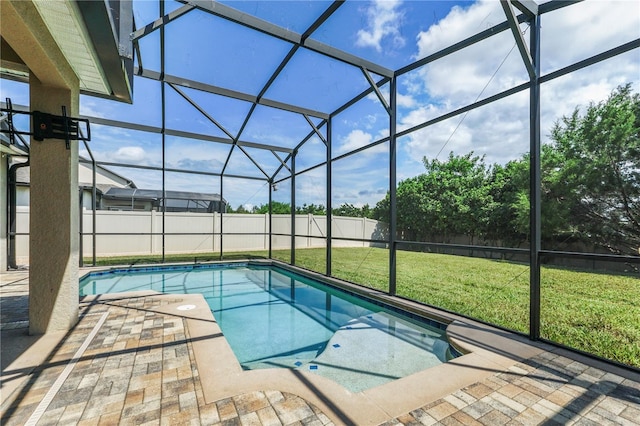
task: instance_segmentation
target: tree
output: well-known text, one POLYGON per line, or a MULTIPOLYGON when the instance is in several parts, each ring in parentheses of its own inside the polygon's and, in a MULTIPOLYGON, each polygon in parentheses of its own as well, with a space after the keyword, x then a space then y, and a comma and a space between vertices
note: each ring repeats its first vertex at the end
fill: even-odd
POLYGON ((305 203, 301 206, 297 206, 296 209, 296 214, 307 214, 322 215, 326 215, 326 208, 322 205, 309 204, 309 206, 305 203))
MULTIPOLYGON (((474 156, 472 152, 465 155, 456 156, 452 152, 446 161, 422 159, 427 172, 403 181, 398 184, 396 205, 398 227, 403 233, 404 239, 423 241, 427 239, 441 239, 445 241, 456 235, 467 235, 472 243, 476 237, 486 235, 488 220, 487 210, 492 204, 489 184, 490 170, 484 162, 484 157, 474 156)), ((389 194, 374 207, 374 217, 379 220, 388 221, 389 213, 389 194)))
POLYGON ((244 206, 245 205, 240 205, 234 210, 230 208, 228 211, 228 213, 246 214, 251 212, 247 210, 244 206))
POLYGON ((372 211, 372 218, 378 221, 389 223, 390 221, 390 210, 389 206, 390 204, 389 191, 382 200, 378 201, 372 211))
POLYGON ((336 216, 354 217, 369 218, 373 218, 373 211, 368 204, 366 204, 360 208, 353 205, 349 203, 345 203, 336 208, 332 209, 332 214, 336 216))
MULTIPOLYGON (((285 203, 276 201, 272 201, 271 206, 272 204, 272 214, 291 214, 291 208, 289 203, 285 203)), ((255 213, 260 214, 265 214, 269 212, 269 203, 262 205, 255 210, 255 213)))
POLYGON ((427 188, 428 186, 427 177, 424 173, 415 177, 409 178, 400 182, 396 191, 396 208, 397 226, 402 234, 403 238, 409 240, 424 240, 436 226, 435 219, 429 215, 435 209, 427 207, 427 188))
MULTIPOLYGON (((530 156, 526 153, 521 159, 511 161, 504 166, 495 165, 492 180, 492 195, 494 206, 490 209, 490 239, 500 240, 507 244, 517 246, 528 239, 530 226, 530 156)), ((577 211, 577 199, 573 189, 573 179, 568 178, 564 170, 565 158, 555 146, 546 144, 541 147, 541 237, 544 247, 550 249, 558 249, 563 242, 579 240, 578 233, 573 225, 577 211)))
POLYGON ((527 240, 529 231, 529 159, 517 159, 509 162, 503 166, 496 164, 492 167, 488 185, 491 205, 486 207, 487 213, 487 223, 484 236, 493 245, 499 245, 517 247, 527 240))
MULTIPOLYGON (((541 236, 544 248, 559 249, 566 242, 581 242, 603 247, 616 254, 637 254, 640 246, 640 95, 633 94, 628 83, 614 90, 606 101, 590 104, 583 116, 577 107, 570 116, 561 118, 554 126, 551 133, 552 143, 541 146, 541 236)), ((397 188, 397 226, 405 239, 419 240, 439 238, 445 241, 452 235, 467 235, 472 243, 476 237, 497 244, 518 246, 530 237, 530 155, 526 154, 504 165, 487 166, 482 158, 471 154, 455 156, 451 153, 446 161, 422 159, 427 172, 400 182, 397 188)), ((373 209, 373 217, 382 221, 389 222, 390 202, 388 193, 373 209)))
POLYGON ((640 245, 640 95, 631 93, 631 85, 627 84, 614 90, 606 101, 590 104, 583 116, 577 107, 571 116, 563 118, 555 124, 551 134, 561 162, 558 168, 559 178, 563 184, 570 186, 574 204, 569 224, 581 233, 582 238, 618 254, 636 254, 640 245))
POLYGON ((432 160, 423 159, 427 173, 430 191, 430 195, 427 200, 427 210, 443 236, 447 240, 449 235, 467 235, 473 244, 475 237, 486 235, 488 212, 492 205, 489 182, 490 170, 484 162, 484 157, 474 156, 472 151, 465 155, 455 155, 451 152, 447 161, 442 162, 436 159, 432 160))
POLYGON ((365 203, 361 208, 361 213, 359 217, 368 218, 370 219, 373 218, 373 210, 368 203, 365 203))

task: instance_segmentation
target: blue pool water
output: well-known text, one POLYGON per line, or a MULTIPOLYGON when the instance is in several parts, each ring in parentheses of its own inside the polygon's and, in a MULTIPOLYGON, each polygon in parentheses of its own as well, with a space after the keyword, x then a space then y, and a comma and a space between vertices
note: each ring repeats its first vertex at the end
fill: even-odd
POLYGON ((307 370, 334 380, 353 392, 365 390, 445 362, 456 355, 444 336, 444 326, 436 322, 430 323, 403 315, 399 312, 280 268, 245 264, 201 265, 147 268, 90 273, 80 281, 80 295, 112 293, 141 290, 154 290, 158 292, 180 294, 199 293, 205 297, 223 333, 243 368, 291 368, 307 370))

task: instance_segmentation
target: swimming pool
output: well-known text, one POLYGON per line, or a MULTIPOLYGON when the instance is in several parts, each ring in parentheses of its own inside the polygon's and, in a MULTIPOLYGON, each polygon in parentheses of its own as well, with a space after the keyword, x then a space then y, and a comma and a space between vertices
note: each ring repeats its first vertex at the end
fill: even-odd
POLYGON ((202 294, 243 369, 276 368, 289 368, 309 371, 333 380, 353 392, 365 390, 443 363, 458 355, 444 336, 445 325, 402 313, 398 310, 316 281, 290 271, 273 266, 237 264, 211 264, 125 269, 90 273, 80 280, 80 295, 100 294, 144 290, 178 294, 202 294))

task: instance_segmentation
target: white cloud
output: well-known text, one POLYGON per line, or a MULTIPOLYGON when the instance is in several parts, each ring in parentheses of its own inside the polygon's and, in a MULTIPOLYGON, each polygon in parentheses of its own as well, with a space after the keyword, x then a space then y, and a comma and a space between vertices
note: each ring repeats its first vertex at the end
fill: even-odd
POLYGON ((166 162, 168 168, 216 172, 220 172, 230 150, 230 145, 215 144, 210 142, 199 141, 172 137, 167 139, 166 150, 166 162))
POLYGON ((405 45, 406 41, 402 36, 399 29, 402 21, 403 12, 398 9, 402 3, 400 0, 375 0, 371 2, 366 10, 367 20, 367 28, 361 29, 357 32, 356 46, 361 47, 373 47, 376 51, 381 52, 383 40, 391 38, 392 47, 401 47, 405 45))
POLYGON ((373 141, 373 136, 368 133, 358 129, 357 129, 350 132, 342 141, 337 151, 340 153, 345 153, 369 144, 373 141))
MULTIPOLYGON (((223 197, 234 209, 241 205, 247 207, 259 206, 268 202, 268 195, 269 191, 267 182, 243 179, 225 178, 223 184, 223 197)), ((213 189, 206 192, 219 192, 219 189, 213 189)), ((273 195, 276 197, 282 192, 279 191, 273 195)), ((197 180, 197 175, 192 178, 197 180)), ((286 188, 282 193, 287 192, 286 188)))
POLYGON ((109 117, 108 113, 105 110, 105 106, 98 105, 96 101, 92 98, 88 96, 82 96, 80 104, 80 113, 85 116, 103 118, 109 117))
MULTIPOLYGON (((336 151, 340 154, 350 152, 354 150, 365 146, 383 137, 388 135, 388 131, 375 136, 369 133, 359 129, 354 129, 347 136, 342 139, 340 144, 336 151)), ((374 147, 364 150, 361 154, 367 155, 371 155, 389 151, 385 144, 379 144, 374 147)))
MULTIPOLYGON (((612 48, 640 37, 640 2, 625 0, 614 0, 610 1, 586 1, 574 6, 568 7, 543 15, 541 21, 543 26, 541 39, 542 65, 543 73, 549 72, 595 54, 612 48)), ((638 68, 634 77, 638 78, 638 68)))
MULTIPOLYGON (((399 87, 400 92, 416 101, 416 106, 399 117, 398 129, 403 130, 529 80, 510 31, 505 31, 458 53, 447 56, 404 76, 399 87)), ((529 147, 529 113, 528 90, 470 112, 467 116, 460 115, 401 138, 399 145, 404 163, 398 166, 399 176, 408 177, 407 173, 421 173, 424 169, 420 162, 423 156, 445 158, 451 150, 461 155, 473 150, 478 155, 486 154, 488 163, 502 163, 520 157, 529 147)), ((626 42, 640 37, 640 3, 624 1, 586 1, 542 15, 541 51, 543 75, 626 42)), ((640 91, 640 52, 636 50, 543 84, 541 90, 541 120, 543 143, 547 139, 551 126, 561 116, 570 114, 576 106, 586 107, 589 103, 603 101, 616 86, 631 82, 635 91, 640 91)), ((416 37, 416 46, 421 58, 506 19, 498 2, 482 0, 466 8, 455 6, 445 18, 416 37)))
POLYGON ((336 162, 333 166, 333 174, 334 180, 332 192, 334 208, 346 202, 358 206, 366 204, 373 206, 384 197, 388 189, 389 182, 388 167, 381 167, 381 164, 388 164, 388 144, 382 144, 380 150, 375 156, 358 154, 336 162))
POLYGON ((301 206, 306 203, 306 204, 327 205, 326 198, 326 170, 324 167, 320 167, 299 175, 296 178, 296 205, 301 206))
POLYGON ((499 2, 488 0, 483 0, 477 2, 466 8, 457 5, 452 7, 448 15, 436 24, 431 26, 427 31, 420 32, 417 36, 418 58, 421 58, 438 51, 498 23, 505 20, 504 14, 499 2))
MULTIPOLYGON (((487 40, 400 77, 397 103, 401 114, 398 119, 398 130, 402 131, 470 103, 527 81, 527 73, 510 32, 505 31, 487 40)), ((479 155, 486 155, 488 163, 502 163, 521 156, 529 147, 529 111, 528 90, 473 111, 464 117, 458 116, 398 139, 398 180, 424 172, 422 156, 445 158, 451 150, 461 155, 472 150, 479 155)), ((603 1, 584 1, 543 15, 541 45, 543 75, 636 38, 640 37, 640 2, 615 0, 603 1)), ((584 109, 590 102, 604 100, 617 85, 633 82, 635 92, 640 92, 640 51, 636 50, 544 84, 541 91, 542 137, 546 138, 554 121, 579 106, 584 109)), ((366 202, 373 205, 384 196, 388 185, 388 144, 383 144, 334 163, 333 201, 336 206, 344 202, 360 205, 366 202)), ((498 0, 481 0, 464 7, 456 6, 436 24, 418 34, 415 39, 415 58, 423 57, 506 20, 498 0)), ((381 52, 388 46, 400 46, 406 43, 399 29, 404 17, 401 1, 375 1, 362 6, 365 13, 364 27, 357 34, 357 45, 381 52)), ((362 108, 347 119, 342 133, 334 133, 334 147, 338 153, 345 153, 366 145, 381 137, 381 128, 386 128, 386 114, 381 108, 362 108)), ((293 146, 299 142, 298 135, 309 131, 306 121, 275 116, 259 126, 246 128, 243 138, 284 146, 293 146)), ((157 145, 136 140, 128 136, 103 135, 100 147, 104 153, 118 139, 120 147, 107 158, 95 151, 97 158, 109 161, 118 157, 128 163, 160 165, 161 157, 157 145), (137 143, 143 146, 128 146, 137 143)), ((237 179, 225 179, 225 196, 233 205, 265 203, 268 192, 263 183, 237 179)), ((325 204, 326 177, 321 167, 296 181, 298 203, 325 204)), ((189 158, 206 162, 225 161, 228 147, 217 151, 195 144, 181 144, 170 151, 171 167, 187 164, 189 158)), ((314 138, 301 149, 296 165, 299 170, 325 160, 325 147, 318 138, 314 138)), ((201 180, 210 184, 211 178, 185 174, 185 187, 201 180)), ((125 171, 141 187, 149 187, 134 169, 125 171)), ((275 196, 288 203, 287 183, 283 182, 275 196)), ((85 114, 95 109, 93 104, 85 104, 85 114)), ((387 84, 381 90, 385 99, 389 99, 387 84)), ((377 97, 372 93, 368 98, 379 105, 377 97)))
POLYGON ((407 108, 412 108, 416 106, 417 102, 415 98, 410 95, 407 95, 398 93, 396 97, 396 102, 397 106, 407 108))
POLYGON ((463 50, 436 61, 421 68, 408 79, 411 89, 415 93, 427 94, 431 100, 447 106, 452 109, 474 102, 479 96, 485 97, 528 81, 528 76, 523 62, 518 52, 510 32, 504 32, 463 50))
POLYGON ((117 162, 130 163, 141 163, 145 161, 147 155, 144 149, 140 147, 136 146, 126 146, 117 149, 112 156, 113 160, 117 162))
MULTIPOLYGON (((398 107, 408 108, 412 108, 416 106, 417 102, 415 98, 410 94, 397 93, 396 98, 396 103, 398 107)), ((390 104, 389 88, 386 84, 380 91, 387 104, 390 104)), ((367 99, 373 102, 377 103, 381 102, 375 93, 372 93, 367 96, 367 99)))

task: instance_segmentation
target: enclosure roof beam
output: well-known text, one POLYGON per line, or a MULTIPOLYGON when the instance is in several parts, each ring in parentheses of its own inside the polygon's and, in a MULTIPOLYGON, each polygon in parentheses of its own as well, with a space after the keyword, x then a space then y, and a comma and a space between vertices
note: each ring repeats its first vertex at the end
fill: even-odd
MULTIPOLYGON (((351 65, 359 67, 364 67, 377 74, 388 77, 393 76, 393 70, 317 41, 306 38, 302 35, 237 10, 230 7, 211 0, 190 0, 188 4, 193 4, 199 9, 217 16, 231 21, 260 32, 303 47, 321 54, 351 65)), ((324 20, 328 19, 337 8, 337 6, 334 2, 321 17, 324 20)), ((314 26, 319 26, 322 22, 311 25, 310 30, 315 30, 314 26)), ((178 0, 184 3, 188 0, 178 0)), ((308 31, 304 33, 308 38, 308 31)))
POLYGON ((531 0, 512 0, 513 6, 517 8, 529 18, 533 18, 539 14, 538 4, 531 0))
POLYGON ((391 109, 375 82, 369 73, 365 68, 361 68, 362 72, 380 101, 383 107, 387 112, 389 114, 391 114, 391 109))
POLYGON ((327 145, 327 141, 326 139, 315 125, 309 118, 307 115, 304 115, 304 117, 309 124, 312 128, 315 133, 321 140, 325 145, 326 146, 327 145))
POLYGON ((130 38, 131 41, 137 41, 141 38, 151 33, 165 25, 192 10, 196 7, 190 4, 185 4, 179 8, 158 19, 131 33, 130 38))
POLYGON ((241 145, 237 144, 236 145, 246 156, 260 171, 265 177, 265 178, 269 179, 269 176, 259 164, 259 163, 255 161, 251 155, 241 146, 241 145))
MULTIPOLYGON (((264 100, 263 97, 266 92, 294 55, 300 46, 294 44, 285 57, 280 63, 267 82, 256 97, 256 102, 251 107, 243 121, 238 133, 234 139, 234 143, 240 138, 252 116, 255 111, 257 103, 264 100)), ((226 169, 233 153, 233 147, 228 154, 223 167, 223 174, 226 169)), ((271 101, 265 100, 268 102, 278 102, 276 101, 271 101)), ((264 171, 258 166, 258 167, 264 174, 264 171)), ((269 105, 275 107, 275 105, 269 105)), ((247 153, 243 150, 245 154, 247 153)))
POLYGON ((301 36, 302 43, 303 42, 310 37, 312 33, 316 31, 326 20, 330 18, 337 9, 344 4, 344 0, 336 0, 331 4, 301 36))
MULTIPOLYGON (((280 63, 267 82, 256 97, 256 102, 252 105, 243 122, 234 140, 235 141, 239 140, 254 112, 258 102, 266 101, 268 106, 277 107, 275 104, 277 101, 264 100, 263 96, 295 54, 299 47, 298 45, 293 45, 292 47, 285 57, 280 63), (274 103, 274 105, 269 105, 270 101, 274 103)), ((234 149, 231 149, 226 158, 223 168, 223 173, 227 167, 234 149)))
MULTIPOLYGON (((104 125, 121 128, 152 133, 162 133, 162 128, 155 126, 143 125, 96 117, 81 115, 80 118, 87 119, 93 124, 104 125)), ((168 128, 164 130, 166 135, 181 137, 192 139, 214 142, 232 145, 234 140, 220 137, 189 132, 168 128)), ((246 147, 288 153, 292 153, 294 149, 247 141, 240 141, 236 144, 246 147)))
MULTIPOLYGON (((311 35, 318 28, 343 4, 344 0, 337 0, 332 3, 322 14, 301 36, 300 42, 304 43, 311 35)), ((272 75, 259 94, 258 99, 260 100, 277 77, 295 54, 301 45, 295 43, 294 45, 272 75)), ((315 132, 322 141, 327 145, 327 141, 309 118, 309 114, 302 114, 313 129, 312 135, 315 132)), ((277 157, 281 164, 277 169, 274 176, 284 167, 291 172, 291 170, 286 163, 291 158, 291 154, 283 161, 274 151, 273 154, 277 157)), ((255 109, 253 107, 245 120, 245 124, 255 109)), ((327 115, 322 121, 321 126, 325 123, 329 116, 327 115)), ((302 144, 311 137, 307 136, 301 143, 302 144)))
POLYGON ((301 40, 301 35, 295 32, 266 21, 213 0, 177 0, 183 3, 193 5, 203 11, 238 24, 255 30, 270 36, 295 44, 300 44, 301 40))
POLYGON ((295 106, 285 103, 269 99, 261 98, 256 103, 260 105, 267 106, 299 114, 312 116, 315 117, 325 119, 329 117, 328 113, 321 112, 301 107, 295 106))
POLYGON ((302 44, 302 46, 308 49, 332 58, 356 67, 363 67, 383 77, 393 77, 394 71, 385 67, 343 51, 340 50, 315 40, 311 39, 307 39, 302 44))
POLYGON ((136 67, 135 73, 140 76, 158 81, 162 81, 175 84, 184 87, 191 88, 222 96, 271 107, 300 114, 306 114, 314 117, 323 118, 328 118, 329 114, 277 101, 262 98, 259 100, 257 96, 212 85, 171 75, 167 74, 162 75, 159 71, 142 70, 136 67))
MULTIPOLYGON (((184 173, 200 175, 220 177, 223 176, 222 173, 200 171, 158 167, 156 166, 150 166, 135 164, 126 164, 114 162, 96 161, 95 164, 101 166, 113 166, 146 170, 163 171, 174 173, 184 173)), ((269 181, 262 177, 248 176, 229 174, 224 174, 225 177, 254 180, 263 181, 269 181)))
MULTIPOLYGON (((402 75, 453 53, 461 50, 485 39, 509 29, 509 25, 508 22, 503 22, 459 42, 449 46, 439 51, 420 59, 413 63, 401 68, 396 71, 396 76, 402 75)), ((523 14, 517 18, 517 22, 525 22, 526 18, 523 14)))
POLYGON ((233 139, 233 135, 228 131, 216 120, 212 117, 202 108, 194 101, 182 91, 175 85, 171 83, 168 83, 171 88, 173 89, 196 109, 211 122, 215 125, 224 133, 230 138, 233 139))
POLYGON ((294 45, 287 54, 272 74, 267 82, 263 87, 257 96, 258 103, 261 100, 276 79, 280 74, 285 67, 293 57, 296 52, 299 48, 299 45, 294 45))
POLYGON ((514 37, 521 56, 524 62, 526 68, 531 79, 535 79, 537 76, 536 68, 521 30, 520 29, 518 20, 513 9, 511 0, 500 0, 500 3, 504 11, 510 28, 514 37))
MULTIPOLYGON (((291 170, 284 160, 274 151, 271 151, 274 156, 278 159, 282 166, 288 170, 290 173, 291 171, 291 170)), ((282 168, 280 167, 278 170, 279 170, 282 168)))
MULTIPOLYGON (((193 139, 204 140, 233 145, 233 141, 229 139, 213 136, 199 134, 171 129, 166 129, 165 134, 193 139)), ((260 149, 289 153, 293 152, 293 149, 289 148, 281 147, 259 143, 239 140, 234 144, 241 146, 260 149)))
POLYGON ((543 3, 538 6, 539 14, 543 14, 569 6, 573 5, 573 4, 581 2, 585 0, 556 0, 543 3))

